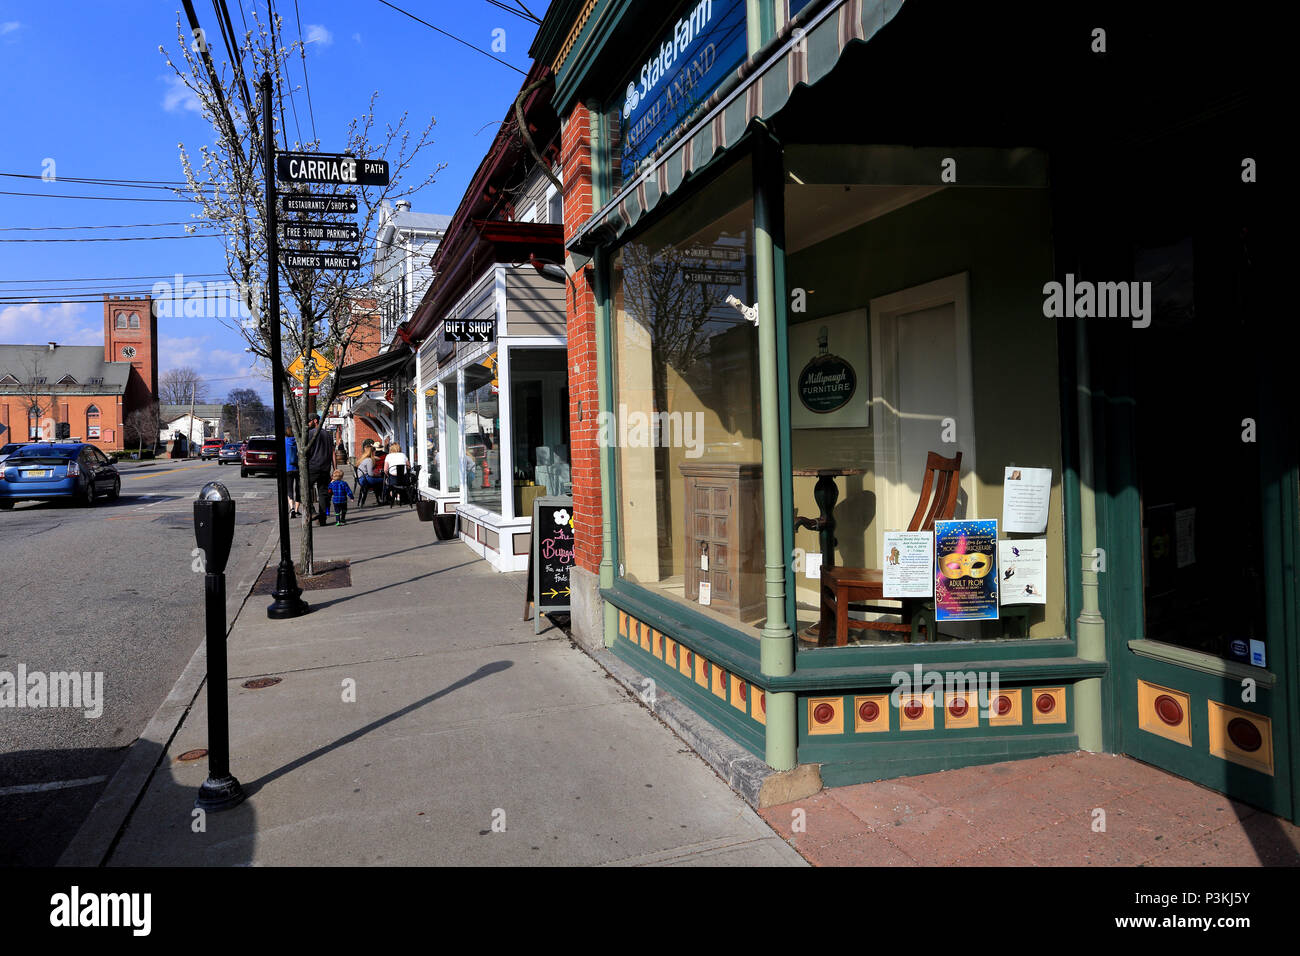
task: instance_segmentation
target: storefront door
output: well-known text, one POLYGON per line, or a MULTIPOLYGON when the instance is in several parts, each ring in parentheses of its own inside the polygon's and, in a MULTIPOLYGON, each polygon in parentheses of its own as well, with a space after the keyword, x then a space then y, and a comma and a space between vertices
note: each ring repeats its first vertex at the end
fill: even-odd
MULTIPOLYGON (((1255 297, 1250 234, 1232 213, 1209 208, 1163 236, 1135 227, 1132 269, 1138 295, 1147 295, 1148 315, 1134 314, 1132 326, 1093 336, 1093 360, 1124 354, 1126 374, 1110 377, 1108 421, 1126 435, 1111 431, 1109 445, 1110 519, 1098 539, 1111 545, 1096 557, 1110 609, 1107 625, 1114 672, 1116 749, 1272 813, 1294 818, 1293 752, 1295 731, 1296 445, 1279 379, 1266 372, 1271 315, 1255 297)), ((1158 207, 1150 221, 1179 222, 1177 214, 1158 207)))

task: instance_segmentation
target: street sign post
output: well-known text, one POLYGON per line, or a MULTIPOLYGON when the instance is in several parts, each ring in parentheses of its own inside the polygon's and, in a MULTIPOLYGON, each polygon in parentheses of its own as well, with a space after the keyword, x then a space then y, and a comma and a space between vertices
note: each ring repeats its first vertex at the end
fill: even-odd
POLYGON ((318 196, 287 193, 278 193, 280 201, 280 212, 329 213, 355 214, 359 208, 356 197, 351 195, 331 196, 318 196))
POLYGON ((299 355, 286 369, 287 373, 301 383, 305 378, 310 378, 309 384, 313 389, 321 383, 334 368, 333 364, 317 350, 313 349, 310 356, 299 355))
POLYGON ((342 185, 385 186, 389 184, 389 168, 386 160, 368 160, 342 154, 286 152, 276 156, 276 172, 279 179, 286 182, 342 185))
POLYGON ((308 223, 295 223, 285 225, 285 234, 287 239, 301 241, 354 241, 359 239, 359 231, 357 225, 352 223, 326 223, 322 224, 308 223))
POLYGON ((331 270, 358 270, 360 266, 360 259, 358 255, 323 252, 312 252, 297 250, 284 250, 284 259, 286 267, 295 268, 326 269, 331 270))

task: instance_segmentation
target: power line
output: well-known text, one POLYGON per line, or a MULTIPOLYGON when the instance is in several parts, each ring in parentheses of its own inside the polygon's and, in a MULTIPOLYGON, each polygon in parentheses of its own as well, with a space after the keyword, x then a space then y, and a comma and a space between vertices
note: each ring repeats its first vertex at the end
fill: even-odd
POLYGON ((195 200, 179 198, 170 199, 142 197, 120 197, 80 195, 45 193, 35 193, 8 191, 0 191, 0 195, 5 195, 42 198, 58 198, 82 200, 116 201, 135 202, 171 202, 190 203, 195 200))
POLYGON ((489 4, 504 11, 522 19, 538 24, 542 22, 529 12, 525 12, 503 3, 498 0, 484 0, 489 4))
POLYGON ((169 222, 127 224, 68 225, 54 226, 18 226, 0 227, 0 231, 48 231, 71 230, 114 229, 137 228, 147 228, 167 226, 195 226, 205 228, 215 228, 212 224, 194 221, 173 221, 169 222))
POLYGON ((300 49, 306 94, 307 94, 309 113, 314 142, 318 140, 314 119, 314 110, 312 104, 309 79, 307 73, 307 68, 305 54, 305 41, 303 35, 298 0, 294 0, 295 15, 300 39, 300 49))
MULTIPOLYGON (((83 282, 115 282, 150 279, 167 279, 174 278, 174 274, 166 275, 148 275, 105 277, 64 278, 22 279, 0 279, 0 283, 83 282)), ((203 277, 213 277, 226 275, 226 273, 188 273, 187 275, 198 278, 203 277)))
POLYGON ((155 241, 164 240, 204 238, 221 238, 221 234, 184 234, 171 236, 139 236, 117 237, 79 237, 57 238, 6 238, 0 239, 0 243, 55 243, 78 242, 86 243, 95 242, 155 241))
POLYGON ((522 75, 527 76, 525 72, 487 51, 475 46, 462 38, 438 27, 418 17, 406 10, 386 0, 377 0, 382 4, 451 39, 481 54, 522 75))
POLYGON ((189 184, 179 181, 141 180, 106 177, 81 177, 59 176, 47 180, 44 175, 0 172, 0 176, 11 178, 34 179, 56 182, 67 182, 81 184, 101 185, 125 188, 163 189, 184 188, 189 184))

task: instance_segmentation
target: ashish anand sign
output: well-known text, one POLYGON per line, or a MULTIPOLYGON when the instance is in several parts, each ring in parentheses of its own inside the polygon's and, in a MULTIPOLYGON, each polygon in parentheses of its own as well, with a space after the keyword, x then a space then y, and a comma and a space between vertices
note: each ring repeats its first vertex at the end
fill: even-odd
POLYGON ((656 46, 651 48, 649 57, 626 85, 620 125, 622 149, 621 170, 625 181, 632 175, 640 161, 650 154, 664 137, 689 120, 693 112, 731 71, 744 61, 747 51, 745 0, 699 0, 688 7, 656 46))

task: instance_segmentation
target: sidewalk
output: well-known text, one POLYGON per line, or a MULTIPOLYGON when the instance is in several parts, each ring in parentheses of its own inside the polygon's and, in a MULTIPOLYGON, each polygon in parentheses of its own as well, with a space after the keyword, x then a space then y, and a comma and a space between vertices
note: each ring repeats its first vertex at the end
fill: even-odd
POLYGON ((207 772, 207 759, 181 761, 179 755, 206 746, 206 695, 201 692, 171 741, 108 859, 109 865, 489 865, 538 864, 803 865, 803 860, 701 761, 591 659, 553 627, 534 637, 532 622, 521 621, 524 575, 498 575, 459 542, 436 542, 432 528, 407 508, 369 508, 351 511, 349 526, 315 528, 316 560, 350 559, 351 586, 303 593, 313 611, 294 621, 271 622, 263 614, 269 597, 251 596, 228 639, 232 769, 250 796, 243 805, 196 822, 192 802, 207 772), (281 678, 264 689, 245 689, 242 684, 259 676, 281 678))
POLYGON ((807 800, 761 810, 761 814, 815 865, 929 866, 1300 866, 1300 827, 1148 765, 1123 756, 1077 753, 987 765, 825 790, 807 800))

